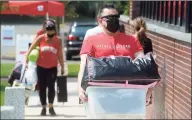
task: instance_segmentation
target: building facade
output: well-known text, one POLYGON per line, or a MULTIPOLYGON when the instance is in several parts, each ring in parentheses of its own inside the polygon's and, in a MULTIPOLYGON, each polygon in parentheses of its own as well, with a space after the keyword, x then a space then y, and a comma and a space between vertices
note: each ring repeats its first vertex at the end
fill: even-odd
POLYGON ((191 93, 192 89, 191 80, 191 55, 192 19, 192 1, 130 1, 130 17, 123 16, 120 23, 125 25, 125 32, 128 34, 133 34, 134 30, 129 23, 129 20, 132 20, 137 17, 142 17, 146 22, 148 30, 147 35, 152 41, 153 45, 153 51, 157 56, 156 62, 157 62, 162 79, 160 84, 154 90, 153 94, 154 98, 153 103, 153 114, 150 118, 163 119, 191 119, 191 93))

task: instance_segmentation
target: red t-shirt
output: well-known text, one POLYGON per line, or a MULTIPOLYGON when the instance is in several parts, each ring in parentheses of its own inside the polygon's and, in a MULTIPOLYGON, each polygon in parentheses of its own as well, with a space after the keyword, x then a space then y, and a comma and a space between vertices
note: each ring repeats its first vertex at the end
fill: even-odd
POLYGON ((37 61, 37 65, 41 67, 48 68, 57 67, 58 61, 58 59, 57 58, 60 47, 60 42, 58 36, 54 36, 53 39, 52 43, 48 44, 46 41, 47 38, 45 34, 41 35, 40 36, 41 40, 40 42, 40 46, 39 44, 40 50, 38 51, 40 51, 38 60, 37 61))
POLYGON ((103 32, 89 37, 85 40, 84 41, 80 52, 80 56, 82 54, 87 54, 93 57, 99 58, 100 57, 107 57, 112 55, 115 56, 129 56, 133 59, 135 58, 134 55, 137 52, 143 49, 140 43, 135 37, 127 35, 123 33, 119 33, 114 36, 110 36, 105 34, 103 32))

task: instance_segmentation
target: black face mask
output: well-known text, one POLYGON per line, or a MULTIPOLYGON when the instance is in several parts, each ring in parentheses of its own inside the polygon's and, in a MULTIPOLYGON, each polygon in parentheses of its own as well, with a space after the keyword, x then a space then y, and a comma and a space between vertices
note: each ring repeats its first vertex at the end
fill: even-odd
POLYGON ((119 20, 115 18, 111 19, 109 19, 105 22, 107 22, 107 26, 106 29, 111 32, 114 33, 118 31, 119 29, 119 20))
POLYGON ((53 38, 55 34, 48 34, 46 35, 50 38, 53 38))

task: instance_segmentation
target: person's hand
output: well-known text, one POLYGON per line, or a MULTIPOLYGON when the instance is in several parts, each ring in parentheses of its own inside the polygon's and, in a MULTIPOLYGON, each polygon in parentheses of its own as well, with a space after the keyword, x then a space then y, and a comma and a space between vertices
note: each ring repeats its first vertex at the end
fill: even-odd
POLYGON ((11 87, 12 86, 11 83, 7 83, 9 84, 6 86, 11 87))
POLYGON ((83 88, 79 87, 78 93, 79 91, 79 97, 82 101, 83 102, 87 102, 88 100, 87 95, 86 97, 85 92, 83 88))
POLYGON ((28 64, 26 62, 24 67, 25 67, 26 70, 28 68, 28 64))
POLYGON ((64 75, 64 67, 61 67, 61 75, 64 75))

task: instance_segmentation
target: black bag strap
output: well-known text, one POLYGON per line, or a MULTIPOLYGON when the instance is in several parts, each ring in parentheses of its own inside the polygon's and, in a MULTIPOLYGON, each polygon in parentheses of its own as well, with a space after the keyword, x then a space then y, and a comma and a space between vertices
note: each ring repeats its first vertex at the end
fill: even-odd
MULTIPOLYGON (((23 78, 25 75, 26 69, 28 69, 24 66, 25 67, 23 72, 23 76, 22 74, 20 81, 21 79, 21 84, 23 82, 23 78)), ((25 78, 25 83, 27 83, 26 79, 25 78)))
POLYGON ((90 64, 89 66, 90 60, 91 59, 89 55, 87 55, 86 62, 85 68, 86 66, 87 68, 88 78, 89 80, 87 81, 91 81, 90 77, 91 79, 90 75, 90 71, 89 73, 90 68, 89 70, 90 64))

